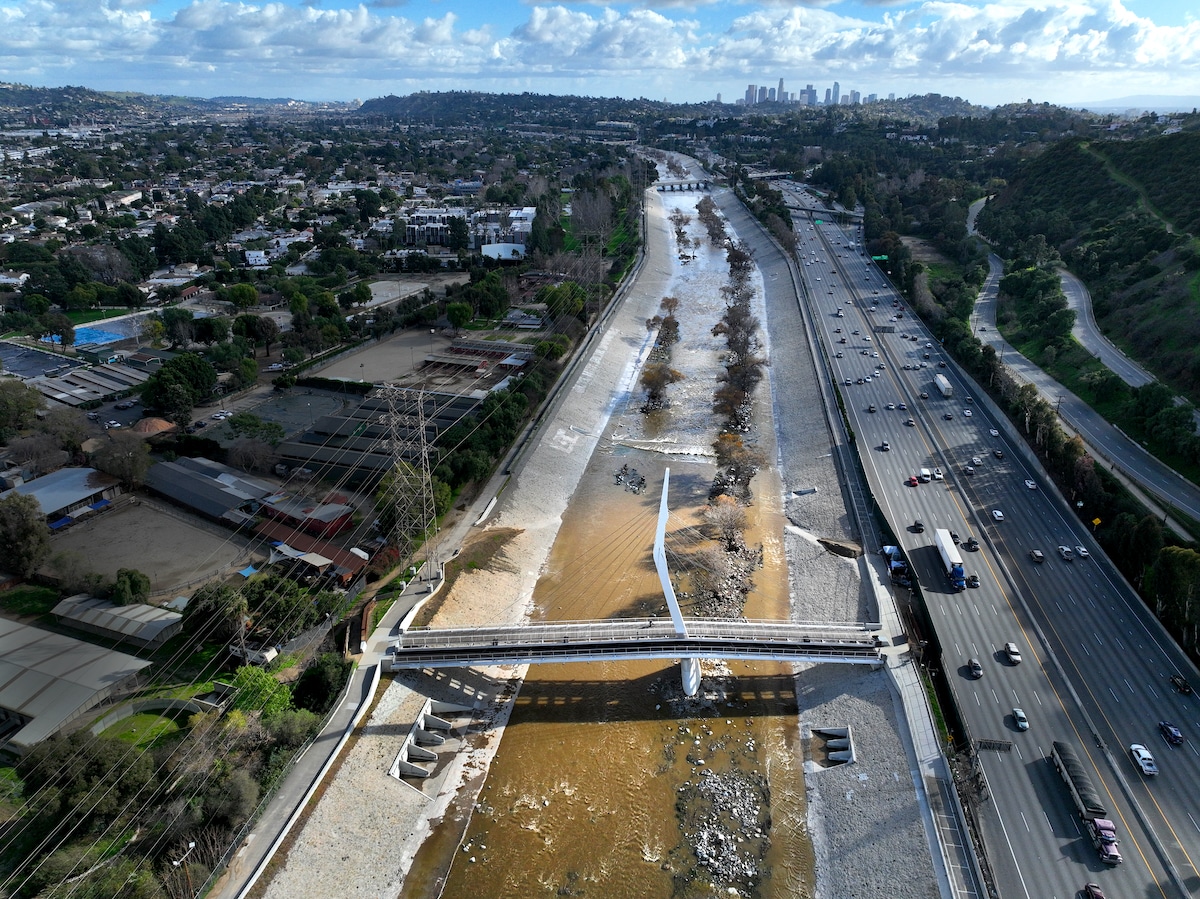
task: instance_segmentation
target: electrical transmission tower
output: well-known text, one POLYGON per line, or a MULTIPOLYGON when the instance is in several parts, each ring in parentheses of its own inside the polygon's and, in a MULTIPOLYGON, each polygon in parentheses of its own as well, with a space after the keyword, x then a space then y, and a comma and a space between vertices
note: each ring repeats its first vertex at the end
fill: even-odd
POLYGON ((421 547, 427 566, 426 575, 431 580, 438 576, 436 511, 433 495, 429 444, 427 434, 424 390, 415 391, 388 384, 380 388, 388 404, 388 411, 379 421, 387 427, 388 436, 384 442, 392 457, 392 467, 385 477, 383 498, 386 508, 381 508, 380 515, 388 541, 398 549, 400 561, 411 560, 421 547))

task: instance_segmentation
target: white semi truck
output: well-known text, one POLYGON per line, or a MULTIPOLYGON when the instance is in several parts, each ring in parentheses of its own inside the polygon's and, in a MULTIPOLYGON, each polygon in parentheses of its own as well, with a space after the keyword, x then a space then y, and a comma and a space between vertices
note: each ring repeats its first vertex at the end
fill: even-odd
POLYGON ((951 398, 953 394, 953 386, 945 376, 938 373, 935 377, 935 385, 944 398, 951 398))

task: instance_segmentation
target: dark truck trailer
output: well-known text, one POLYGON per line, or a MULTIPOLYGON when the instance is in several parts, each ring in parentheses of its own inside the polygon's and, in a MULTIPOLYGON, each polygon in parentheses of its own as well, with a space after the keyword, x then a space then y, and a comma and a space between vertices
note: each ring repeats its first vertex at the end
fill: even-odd
POLYGON ((1107 818, 1107 811, 1084 766, 1071 746, 1065 742, 1056 741, 1052 742, 1051 761, 1068 787, 1072 799, 1089 835, 1103 862, 1112 865, 1123 863, 1123 859, 1119 852, 1115 824, 1107 818))

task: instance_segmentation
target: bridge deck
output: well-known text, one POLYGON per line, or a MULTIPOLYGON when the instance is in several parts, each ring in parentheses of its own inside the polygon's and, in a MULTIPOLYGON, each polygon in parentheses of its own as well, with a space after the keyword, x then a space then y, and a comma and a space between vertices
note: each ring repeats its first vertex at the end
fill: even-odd
POLYGON ((493 627, 445 629, 411 629, 390 650, 390 668, 453 667, 473 665, 584 661, 618 658, 663 659, 700 658, 755 659, 797 662, 876 664, 881 660, 875 638, 856 626, 837 627, 742 619, 686 619, 687 635, 678 634, 669 618, 649 618, 493 627))

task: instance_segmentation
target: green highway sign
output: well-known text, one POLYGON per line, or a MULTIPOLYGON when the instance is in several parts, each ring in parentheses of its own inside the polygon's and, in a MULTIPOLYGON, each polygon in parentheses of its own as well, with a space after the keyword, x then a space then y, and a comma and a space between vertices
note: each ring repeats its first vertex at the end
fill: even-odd
POLYGON ((872 257, 872 259, 878 261, 884 261, 888 260, 888 255, 877 255, 872 257))

